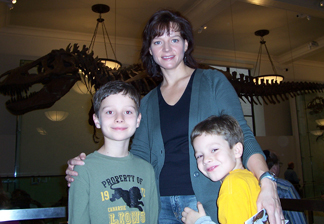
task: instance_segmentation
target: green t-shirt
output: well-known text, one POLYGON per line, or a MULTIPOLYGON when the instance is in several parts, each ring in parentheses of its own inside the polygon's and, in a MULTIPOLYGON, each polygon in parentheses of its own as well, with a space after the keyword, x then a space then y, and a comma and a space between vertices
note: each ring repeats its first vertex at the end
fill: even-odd
POLYGON ((86 156, 85 165, 75 167, 75 171, 79 174, 71 185, 69 192, 69 224, 84 224, 121 223, 157 223, 158 215, 158 197, 154 171, 151 164, 129 153, 129 155, 121 158, 105 156, 96 151, 86 156))

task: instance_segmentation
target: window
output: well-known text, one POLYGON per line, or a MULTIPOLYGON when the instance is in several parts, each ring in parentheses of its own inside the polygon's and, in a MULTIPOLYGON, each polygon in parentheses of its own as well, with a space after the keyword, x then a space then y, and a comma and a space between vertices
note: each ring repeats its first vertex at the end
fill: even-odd
MULTIPOLYGON (((255 136, 254 114, 253 111, 253 104, 251 104, 246 100, 245 100, 246 102, 240 99, 241 104, 244 116, 249 126, 254 134, 255 136)), ((246 76, 251 76, 250 71, 249 69, 241 68, 226 67, 222 66, 218 66, 210 65, 212 67, 220 70, 227 71, 231 73, 235 71, 236 72, 239 74, 243 74, 246 76)))

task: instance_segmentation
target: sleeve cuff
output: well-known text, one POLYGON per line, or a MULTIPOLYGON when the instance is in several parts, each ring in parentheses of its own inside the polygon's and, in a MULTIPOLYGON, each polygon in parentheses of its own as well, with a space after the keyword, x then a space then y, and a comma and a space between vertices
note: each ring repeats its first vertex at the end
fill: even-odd
POLYGON ((195 223, 196 224, 214 224, 216 223, 212 221, 210 217, 211 216, 202 216, 204 217, 200 217, 195 223))

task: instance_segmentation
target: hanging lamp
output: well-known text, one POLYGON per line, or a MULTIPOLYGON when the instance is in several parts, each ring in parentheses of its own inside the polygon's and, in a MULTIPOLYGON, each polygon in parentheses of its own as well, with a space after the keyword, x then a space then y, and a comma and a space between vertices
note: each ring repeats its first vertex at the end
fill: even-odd
POLYGON ((275 67, 272 60, 267 47, 266 44, 266 42, 263 37, 269 34, 269 30, 259 30, 254 33, 256 36, 260 36, 260 45, 256 63, 255 66, 254 72, 253 79, 255 83, 260 84, 263 82, 266 84, 270 84, 275 82, 279 83, 283 81, 284 80, 284 76, 280 75, 278 75, 275 67), (260 74, 261 62, 262 50, 262 46, 266 47, 265 48, 272 67, 274 73, 273 74, 261 75, 256 76, 256 72, 258 71, 257 75, 258 74, 260 74))
POLYGON ((93 49, 95 42, 99 26, 99 24, 101 24, 105 49, 106 57, 107 58, 99 58, 100 61, 112 69, 117 69, 121 67, 123 65, 117 60, 115 52, 113 48, 105 25, 104 20, 101 16, 101 14, 106 13, 110 11, 110 7, 108 5, 102 4, 96 4, 92 6, 92 11, 96 13, 99 13, 99 17, 97 20, 97 22, 91 42, 89 46, 89 52, 93 51, 93 49), (112 59, 108 58, 108 54, 106 37, 108 41, 113 53, 114 57, 114 59, 112 59))
POLYGON ((64 111, 46 111, 45 114, 48 119, 52 121, 62 121, 66 119, 69 113, 64 111))

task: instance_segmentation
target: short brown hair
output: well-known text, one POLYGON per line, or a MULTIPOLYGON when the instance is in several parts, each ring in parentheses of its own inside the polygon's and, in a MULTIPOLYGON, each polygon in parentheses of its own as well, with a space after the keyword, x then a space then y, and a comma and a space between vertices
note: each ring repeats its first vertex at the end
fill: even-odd
POLYGON ((222 137, 229 143, 229 147, 231 148, 236 144, 240 142, 240 143, 244 144, 244 139, 242 130, 239 124, 236 120, 236 119, 231 116, 223 114, 219 116, 211 116, 203 121, 197 124, 194 128, 191 134, 191 142, 193 143, 194 139, 199 136, 200 136, 205 133, 207 133, 205 134, 224 136, 222 137))
POLYGON ((135 88, 135 87, 128 83, 122 81, 116 80, 118 81, 111 81, 100 87, 96 92, 93 97, 93 104, 94 112, 99 119, 99 111, 101 104, 102 101, 108 96, 117 94, 122 93, 125 95, 129 96, 134 102, 136 106, 136 110, 138 113, 140 106, 140 102, 141 98, 139 93, 138 92, 135 88))

